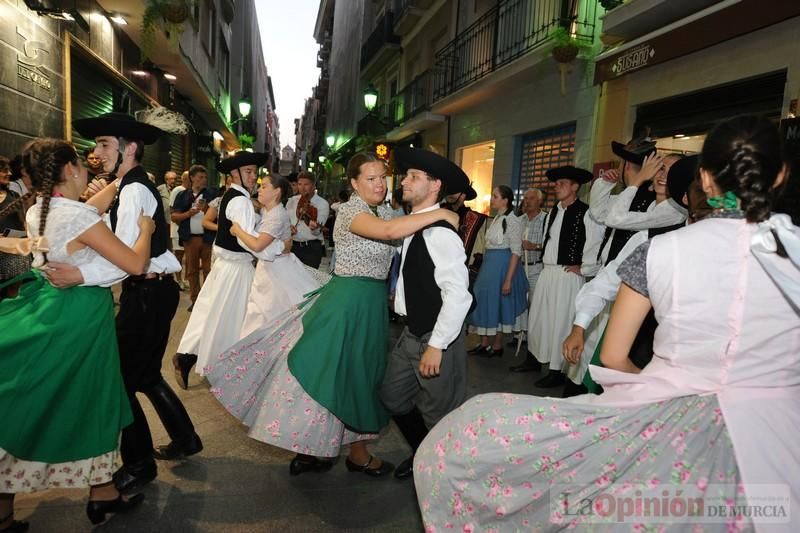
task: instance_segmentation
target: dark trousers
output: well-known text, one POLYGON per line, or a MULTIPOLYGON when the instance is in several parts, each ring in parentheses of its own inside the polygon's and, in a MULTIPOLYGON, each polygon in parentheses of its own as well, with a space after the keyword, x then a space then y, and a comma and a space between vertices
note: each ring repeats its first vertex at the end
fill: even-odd
POLYGON ((195 303, 201 288, 200 277, 201 270, 203 275, 203 282, 207 279, 211 266, 212 244, 205 242, 202 235, 192 235, 188 240, 184 241, 185 274, 190 286, 190 300, 195 303))
POLYGON ((318 240, 311 240, 302 242, 294 241, 292 245, 292 251, 302 263, 313 268, 319 268, 323 255, 323 248, 322 241, 318 240))
POLYGON ((162 359, 168 342, 171 322, 177 309, 179 298, 179 288, 171 275, 162 279, 142 280, 125 279, 120 299, 120 306, 116 321, 122 375, 134 417, 133 423, 122 431, 121 452, 124 465, 132 465, 152 460, 153 448, 152 438, 146 418, 135 393, 140 392, 146 394, 154 388, 167 386, 161 375, 162 359))

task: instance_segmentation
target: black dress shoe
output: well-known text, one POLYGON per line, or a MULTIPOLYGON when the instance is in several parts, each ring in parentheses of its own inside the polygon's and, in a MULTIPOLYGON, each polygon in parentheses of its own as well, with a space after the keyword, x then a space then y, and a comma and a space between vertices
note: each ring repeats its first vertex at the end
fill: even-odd
POLYGON ((290 475, 296 476, 306 472, 324 472, 330 470, 334 463, 330 460, 322 460, 318 458, 297 455, 291 462, 289 466, 290 475))
POLYGON ((133 467, 124 465, 113 474, 112 479, 118 491, 122 494, 128 494, 136 492, 152 481, 157 477, 157 468, 154 461, 150 461, 141 466, 135 466, 133 467))
POLYGON ((489 348, 489 346, 484 346, 478 345, 478 346, 468 351, 468 354, 473 355, 481 355, 487 352, 489 348))
POLYGON ((394 477, 398 479, 404 479, 412 477, 413 473, 413 463, 414 455, 401 462, 397 467, 394 472, 394 477))
POLYGON ((86 509, 87 515, 92 524, 101 524, 105 519, 106 514, 115 513, 124 513, 129 511, 140 505, 144 499, 144 494, 139 493, 125 500, 121 495, 116 500, 102 501, 89 501, 86 509))
POLYGON ((541 363, 533 357, 528 356, 521 364, 509 367, 510 372, 537 372, 541 370, 541 363))
POLYGON ((380 466, 374 468, 370 468, 370 465, 373 461, 374 457, 370 455, 368 462, 363 465, 358 465, 350 461, 349 457, 345 459, 345 464, 349 472, 361 472, 372 477, 380 477, 389 473, 394 469, 394 465, 386 461, 383 461, 380 466))
POLYGON ((197 363, 198 355, 192 354, 176 353, 173 357, 173 364, 175 379, 179 386, 184 390, 188 390, 188 378, 192 368, 197 363))
POLYGON ((160 446, 154 450, 154 458, 161 460, 178 460, 198 453, 203 450, 203 445, 199 436, 195 432, 190 441, 185 443, 174 441, 167 445, 160 446))
POLYGON ((502 357, 504 352, 504 348, 495 349, 491 346, 486 348, 485 352, 478 354, 482 357, 487 358, 498 357, 502 357))
POLYGON ((548 375, 541 379, 535 382, 534 385, 539 388, 551 388, 560 386, 565 384, 565 375, 560 372, 554 371, 551 370, 548 375))

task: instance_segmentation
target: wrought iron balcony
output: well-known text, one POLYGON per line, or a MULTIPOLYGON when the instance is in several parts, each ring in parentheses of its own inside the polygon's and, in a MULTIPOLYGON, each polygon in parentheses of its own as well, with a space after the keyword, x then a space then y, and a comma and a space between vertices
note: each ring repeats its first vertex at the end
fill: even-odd
POLYGON ((594 38, 597 5, 595 1, 582 2, 578 0, 501 0, 493 8, 463 31, 452 41, 436 53, 433 80, 433 102, 437 101, 482 78, 538 48, 546 43, 552 30, 559 26, 567 28, 576 38, 591 43, 594 38))
POLYGON ((388 52, 392 54, 400 49, 400 37, 394 33, 394 13, 390 10, 385 13, 377 23, 375 28, 361 48, 361 58, 360 65, 362 72, 370 64, 384 57, 388 52))
POLYGON ((417 77, 397 94, 390 102, 388 113, 394 123, 401 124, 418 114, 430 109, 432 90, 432 80, 431 71, 427 70, 422 74, 417 77))

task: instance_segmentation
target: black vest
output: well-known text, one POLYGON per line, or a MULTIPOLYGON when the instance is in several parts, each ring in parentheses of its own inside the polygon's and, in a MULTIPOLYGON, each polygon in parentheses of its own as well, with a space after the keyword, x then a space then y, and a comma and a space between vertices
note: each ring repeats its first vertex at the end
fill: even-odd
POLYGON ((404 293, 406 306, 407 324, 409 331, 417 337, 421 337, 432 331, 442 306, 441 289, 435 282, 434 273, 435 266, 428 251, 423 235, 425 229, 433 227, 441 227, 456 231, 451 225, 444 221, 439 221, 416 232, 412 238, 406 251, 402 272, 404 283, 404 293))
POLYGON ((122 178, 118 192, 112 203, 110 210, 111 229, 115 232, 118 218, 117 213, 119 205, 119 198, 121 193, 124 188, 132 183, 139 183, 147 188, 149 192, 153 195, 156 201, 156 208, 153 218, 155 225, 155 230, 151 237, 149 257, 153 258, 161 255, 168 250, 169 230, 164 213, 161 195, 155 186, 149 179, 146 172, 142 166, 137 166, 132 169, 122 178))
MULTIPOLYGON (((578 199, 565 209, 561 226, 559 238, 559 246, 557 254, 557 265, 581 265, 583 250, 586 238, 586 230, 584 222, 584 217, 589 208, 587 204, 578 199)), ((550 238, 550 231, 556 219, 558 209, 556 205, 549 212, 546 233, 543 245, 542 259, 544 257, 545 251, 550 238)))
MULTIPOLYGON (((608 256, 604 264, 605 265, 614 260, 628 241, 636 231, 624 230, 606 227, 604 236, 597 257, 599 263, 602 253, 610 237, 611 241, 608 256)), ((640 185, 632 200, 628 210, 631 212, 646 212, 650 204, 656 200, 656 193, 650 189, 652 182, 649 180, 640 185)))
POLYGON ((228 203, 234 198, 239 197, 246 197, 246 195, 233 187, 230 187, 223 196, 218 211, 218 228, 215 240, 215 244, 220 247, 233 252, 250 253, 245 249, 239 245, 235 237, 230 232, 233 224, 225 214, 228 203))

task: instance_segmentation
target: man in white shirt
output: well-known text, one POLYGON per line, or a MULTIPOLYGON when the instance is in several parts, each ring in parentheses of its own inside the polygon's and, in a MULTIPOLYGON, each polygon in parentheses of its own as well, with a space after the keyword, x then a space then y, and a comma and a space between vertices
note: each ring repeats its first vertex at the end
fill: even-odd
MULTIPOLYGON (((170 230, 172 250, 180 264, 183 265, 184 253, 184 249, 178 237, 178 224, 172 221, 170 215, 170 230)), ((184 171, 181 176, 180 184, 174 185, 175 181, 173 179, 173 187, 170 192, 169 197, 169 208, 171 209, 178 195, 190 187, 188 171, 184 171)), ((185 286, 182 275, 182 270, 176 273, 176 280, 181 290, 185 290, 185 286)), ((165 179, 166 182, 166 174, 165 179)))
POLYGON ((292 252, 305 264, 317 269, 321 263, 323 255, 323 237, 322 229, 328 217, 330 208, 327 201, 315 193, 315 177, 310 172, 302 172, 298 175, 297 182, 299 194, 290 198, 286 206, 292 226, 293 241, 292 252))
MULTIPOLYGON (((431 427, 465 400, 466 392, 466 354, 463 325, 472 301, 468 288, 468 276, 464 246, 455 228, 443 221, 427 227, 403 240, 400 271, 395 296, 395 312, 407 316, 407 324, 390 356, 380 394, 382 400, 412 449, 412 456, 401 463, 395 471, 395 478, 407 478, 412 476, 413 454, 431 427)), ((450 161, 432 152, 404 147, 396 149, 395 160, 398 166, 407 169, 403 184, 403 200, 411 205, 412 214, 437 209, 445 193, 464 192, 469 186, 468 179, 462 170, 450 161)))
POLYGON ((573 300, 587 277, 593 277, 599 269, 596 260, 598 247, 602 238, 603 227, 593 220, 589 212, 589 206, 578 199, 577 194, 581 185, 589 182, 593 176, 589 171, 571 166, 552 168, 546 172, 548 180, 555 182, 554 191, 558 203, 548 214, 542 258, 544 267, 536 285, 529 309, 528 350, 543 364, 549 367, 549 374, 534 384, 538 387, 547 388, 565 384, 564 362, 561 352, 561 344, 569 332, 574 312, 573 300))
MULTIPOLYGON (((166 455, 173 457, 192 455, 202 450, 202 443, 183 405, 161 375, 161 362, 169 337, 171 322, 177 308, 179 296, 173 274, 180 269, 180 265, 167 246, 169 235, 160 195, 141 165, 145 145, 154 143, 165 131, 137 120, 125 113, 108 113, 98 117, 75 120, 72 126, 85 137, 96 139, 95 154, 100 157, 112 183, 101 189, 105 180, 92 182, 96 194, 87 202, 103 213, 108 211, 111 227, 119 239, 131 247, 139 235, 138 219, 142 213, 153 218, 156 228, 151 240, 151 257, 146 273, 140 276, 128 276, 120 270, 117 277, 123 284, 116 324, 122 374, 134 416, 134 422, 123 430, 121 441, 122 467, 114 475, 114 482, 121 494, 134 492, 157 477, 157 469, 154 458, 166 455), (154 450, 148 422, 137 397, 137 392, 144 393, 151 402, 172 440, 170 444, 154 450)), ((100 269, 91 270, 51 264, 48 277, 55 286, 66 286, 83 283, 90 284, 100 269)), ((112 279, 111 275, 105 274, 102 279, 112 279)), ((107 268, 117 268, 109 263, 107 268)))

